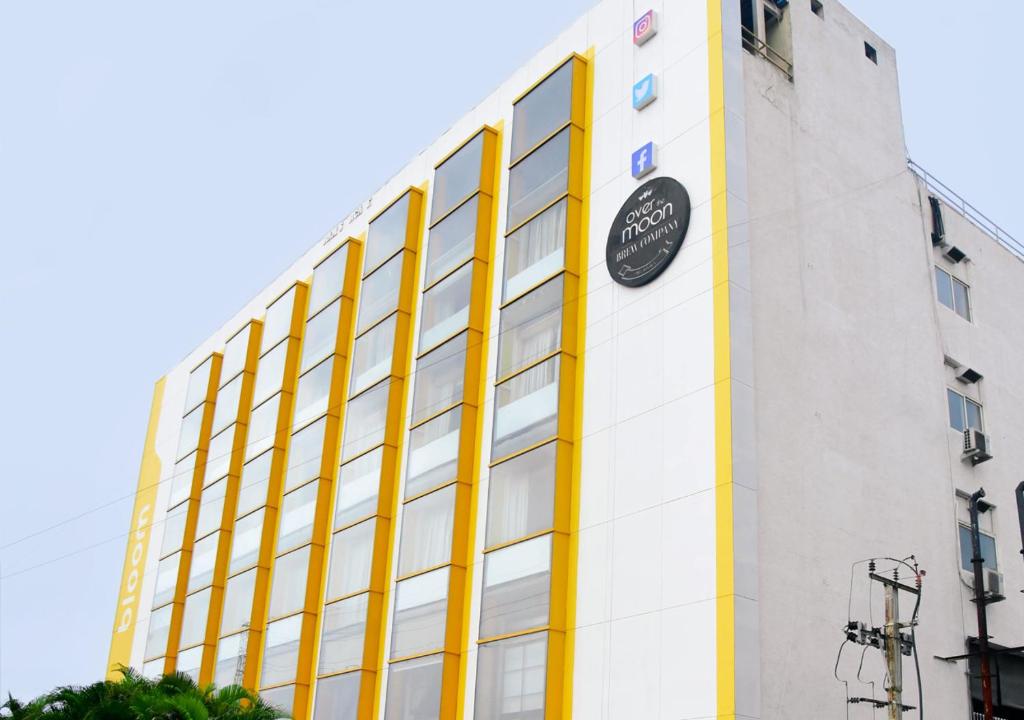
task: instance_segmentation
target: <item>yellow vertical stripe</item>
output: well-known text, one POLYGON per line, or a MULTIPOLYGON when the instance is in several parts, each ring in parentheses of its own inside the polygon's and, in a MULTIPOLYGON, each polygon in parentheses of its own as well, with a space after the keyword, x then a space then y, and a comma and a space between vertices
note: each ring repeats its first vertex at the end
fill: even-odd
POLYGON ((726 154, 724 53, 721 0, 707 0, 708 46, 712 242, 714 363, 716 578, 716 626, 717 718, 735 717, 735 636, 733 480, 732 467, 730 323, 726 154))
POLYGON ((107 666, 107 679, 118 679, 116 670, 119 665, 130 665, 133 640, 140 606, 140 593, 152 530, 158 488, 160 483, 161 463, 155 445, 166 382, 166 378, 160 378, 154 388, 138 483, 124 563, 107 666))

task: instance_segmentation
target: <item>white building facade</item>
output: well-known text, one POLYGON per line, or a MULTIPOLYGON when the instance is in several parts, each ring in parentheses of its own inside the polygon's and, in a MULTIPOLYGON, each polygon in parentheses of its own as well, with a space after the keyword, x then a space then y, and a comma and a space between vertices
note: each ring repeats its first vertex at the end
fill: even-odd
MULTIPOLYGON (((969 548, 963 548, 968 496, 984 486, 991 506, 981 517, 986 568, 1007 599, 986 606, 994 650, 1023 645, 1024 580, 1014 494, 1023 457, 1024 377, 1021 362, 1024 248, 907 164, 893 50, 835 1, 666 0, 643 6, 604 0, 481 102, 157 383, 109 659, 154 675, 180 669, 205 682, 244 684, 299 718, 663 719, 871 717, 871 703, 847 704, 847 697, 887 700, 880 652, 851 644, 839 650, 849 620, 881 626, 881 591, 861 560, 915 557, 925 575, 915 642, 929 716, 969 718, 980 697, 976 658, 940 660, 977 651, 969 548), (964 455, 965 433, 993 456, 964 455)), ((1002 651, 993 659, 999 718, 1024 717, 1024 660, 1002 651)), ((918 706, 912 657, 905 657, 903 703, 918 706)))

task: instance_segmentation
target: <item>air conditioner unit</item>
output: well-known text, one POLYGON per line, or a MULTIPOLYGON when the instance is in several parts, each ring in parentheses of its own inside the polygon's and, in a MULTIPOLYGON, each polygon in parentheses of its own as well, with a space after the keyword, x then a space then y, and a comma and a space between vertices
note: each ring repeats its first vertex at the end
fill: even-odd
POLYGON ((1000 599, 1004 597, 1004 582, 1002 573, 991 569, 986 568, 984 571, 984 592, 993 599, 1000 599))
POLYGON ((970 459, 973 466, 992 458, 990 443, 989 439, 985 434, 978 430, 969 427, 964 433, 964 448, 963 455, 964 459, 970 459))

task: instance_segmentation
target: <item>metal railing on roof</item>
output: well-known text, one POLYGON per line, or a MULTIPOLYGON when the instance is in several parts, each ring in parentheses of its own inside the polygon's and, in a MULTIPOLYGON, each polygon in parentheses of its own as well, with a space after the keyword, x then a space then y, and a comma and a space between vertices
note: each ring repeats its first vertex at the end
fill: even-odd
POLYGON ((791 81, 794 79, 793 72, 793 63, 782 55, 752 32, 747 27, 742 27, 742 39, 744 48, 750 52, 760 56, 786 74, 787 78, 791 81))
POLYGON ((928 189, 942 199, 949 206, 956 210, 976 226, 994 239, 1019 258, 1024 260, 1024 245, 969 203, 954 191, 908 157, 907 163, 910 170, 922 179, 928 189))

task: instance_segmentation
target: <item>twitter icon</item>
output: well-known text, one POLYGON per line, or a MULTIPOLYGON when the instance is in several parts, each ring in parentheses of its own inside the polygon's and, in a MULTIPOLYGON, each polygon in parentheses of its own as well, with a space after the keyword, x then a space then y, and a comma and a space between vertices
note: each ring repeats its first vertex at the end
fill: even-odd
POLYGON ((634 109, 641 110, 655 100, 657 96, 656 87, 656 77, 652 74, 648 74, 633 85, 632 94, 632 101, 634 109))

